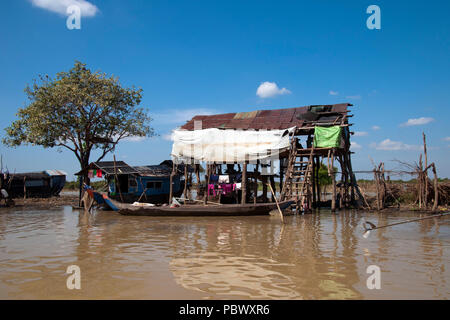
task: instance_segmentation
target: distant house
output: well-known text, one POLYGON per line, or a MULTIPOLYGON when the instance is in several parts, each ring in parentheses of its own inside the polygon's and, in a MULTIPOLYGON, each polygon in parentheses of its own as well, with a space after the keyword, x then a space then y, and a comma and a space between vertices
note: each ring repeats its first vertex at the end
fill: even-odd
POLYGON ((47 171, 22 173, 1 173, 1 188, 6 190, 11 198, 25 197, 45 197, 58 196, 65 184, 67 174, 63 171, 59 170, 45 170, 47 171))
MULTIPOLYGON (((133 202, 139 200, 140 202, 161 203, 168 202, 170 189, 170 175, 172 171, 172 164, 171 160, 164 160, 161 164, 157 165, 131 166, 123 161, 110 161, 92 162, 86 170, 90 171, 89 175, 93 177, 99 177, 106 179, 108 186, 108 195, 114 199, 126 202, 133 202)), ((182 169, 177 170, 173 178, 173 195, 178 198, 183 191, 185 182, 182 169)), ((81 175, 83 171, 79 171, 76 175, 81 175)))

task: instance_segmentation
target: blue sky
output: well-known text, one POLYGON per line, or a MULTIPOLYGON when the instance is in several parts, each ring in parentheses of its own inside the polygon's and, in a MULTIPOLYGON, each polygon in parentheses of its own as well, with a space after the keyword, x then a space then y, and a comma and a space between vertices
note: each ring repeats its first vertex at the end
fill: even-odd
MULTIPOLYGON (((385 161, 388 168, 398 167, 393 160, 418 161, 423 130, 427 135, 430 161, 436 161, 439 176, 450 177, 450 133, 448 128, 450 92, 450 1, 183 1, 149 1, 125 0, 81 1, 85 10, 80 30, 69 30, 60 8, 73 0, 17 0, 3 2, 0 14, 0 136, 15 117, 16 110, 27 103, 23 88, 40 74, 52 74, 71 68, 75 60, 83 61, 92 69, 116 75, 124 86, 136 85, 144 90, 142 105, 148 108, 154 120, 152 125, 161 136, 145 140, 121 142, 115 156, 132 164, 154 164, 169 157, 171 143, 166 138, 167 134, 195 114, 233 112, 347 102, 354 104, 353 131, 359 132, 353 138, 353 161, 355 170, 372 169, 370 157, 376 162, 385 161), (373 3, 381 8, 381 30, 368 30, 366 8, 373 3), (268 95, 257 96, 257 89, 264 82, 270 82, 268 95)), ((0 151, 9 170, 26 171, 53 168, 67 171, 71 179, 79 164, 71 152, 37 147, 21 147, 13 149, 0 145, 0 151)))

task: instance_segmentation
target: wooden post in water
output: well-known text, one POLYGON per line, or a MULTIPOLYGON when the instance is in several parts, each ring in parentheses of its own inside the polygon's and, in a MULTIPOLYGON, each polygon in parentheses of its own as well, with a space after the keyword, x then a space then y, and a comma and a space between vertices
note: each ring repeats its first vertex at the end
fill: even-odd
POLYGON ((26 199, 26 177, 25 175, 23 180, 24 188, 24 197, 22 198, 26 199))
POLYGON ((274 175, 271 175, 269 178, 270 183, 271 187, 272 193, 271 201, 274 202, 275 202, 276 190, 276 186, 274 178, 274 175))
POLYGON ((330 161, 331 165, 332 189, 332 202, 331 206, 332 212, 335 212, 336 210, 336 195, 337 197, 336 190, 336 173, 334 170, 334 148, 333 151, 331 154, 331 159, 330 161))
POLYGON ((243 163, 242 172, 242 182, 241 186, 242 192, 241 204, 246 204, 246 200, 247 192, 246 187, 247 189, 247 163, 245 162, 243 163))
POLYGON ((116 164, 116 158, 114 154, 113 156, 114 164, 114 168, 116 183, 117 188, 118 186, 119 195, 122 203, 124 202, 123 199, 121 192, 119 179, 118 178, 116 164))
POLYGON ((258 183, 258 179, 257 177, 258 175, 259 161, 258 159, 256 166, 255 164, 254 173, 254 181, 253 190, 254 196, 253 203, 256 204, 257 202, 258 183))
POLYGON ((187 165, 188 164, 184 163, 184 175, 185 179, 184 190, 184 198, 187 199, 187 190, 188 178, 188 174, 187 165))
POLYGON ((170 206, 172 204, 173 192, 173 179, 175 168, 175 163, 173 160, 173 164, 171 173, 169 177, 169 197, 168 202, 170 206))
POLYGON ((210 181, 211 169, 211 165, 207 163, 206 164, 206 174, 205 178, 206 186, 206 193, 204 197, 204 205, 206 205, 208 201, 209 197, 209 187, 210 181))
POLYGON ((380 208, 380 202, 379 200, 380 196, 378 180, 377 175, 377 171, 375 167, 373 171, 374 175, 374 182, 376 186, 376 190, 377 200, 376 198, 377 205, 377 209, 379 212, 380 208))
MULTIPOLYGON (((425 188, 424 193, 424 205, 425 209, 427 208, 428 194, 428 173, 427 169, 426 169, 424 173, 424 178, 425 182, 424 187, 425 188)), ((426 168, 428 168, 427 157, 427 152, 426 137, 424 132, 423 131, 424 157, 425 162, 424 167, 426 168)))
POLYGON ((432 168, 434 176, 434 202, 432 210, 435 211, 437 210, 438 203, 439 197, 438 185, 438 181, 436 169, 434 162, 432 165, 432 168))
POLYGON ((201 184, 200 177, 200 164, 195 164, 195 171, 197 183, 197 200, 200 193, 200 188, 201 184))
POLYGON ((312 206, 309 208, 312 209, 313 204, 315 207, 316 203, 316 172, 315 157, 313 156, 311 160, 313 162, 311 163, 312 167, 311 179, 312 185, 312 206))
POLYGON ((317 207, 320 208, 321 199, 320 192, 319 172, 320 168, 320 156, 317 156, 316 159, 316 184, 317 200, 318 204, 317 207))

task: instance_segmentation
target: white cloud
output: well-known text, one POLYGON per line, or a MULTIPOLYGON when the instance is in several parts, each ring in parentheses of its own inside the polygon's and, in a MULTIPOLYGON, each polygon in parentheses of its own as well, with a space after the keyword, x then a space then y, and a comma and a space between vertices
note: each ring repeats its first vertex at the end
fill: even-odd
POLYGON ((372 125, 372 130, 376 130, 374 131, 379 130, 381 129, 379 126, 375 125, 373 127, 372 125))
POLYGON ((408 119, 408 121, 400 125, 403 126, 409 126, 424 125, 429 123, 435 120, 433 119, 435 118, 427 117, 423 117, 419 118, 413 119, 408 119))
POLYGON ((368 132, 362 131, 356 131, 354 134, 355 137, 362 136, 367 136, 368 134, 368 132))
POLYGON ((361 98, 361 96, 359 95, 354 95, 350 96, 346 96, 347 99, 356 100, 362 99, 361 98))
POLYGON ((339 93, 339 92, 331 90, 329 92, 330 95, 338 95, 339 93))
POLYGON ((277 95, 282 95, 289 94, 292 92, 285 88, 280 89, 276 83, 274 82, 266 82, 268 81, 261 83, 256 92, 257 95, 262 98, 266 98, 273 97, 277 95))
POLYGON ((70 6, 75 5, 80 8, 82 17, 94 17, 98 13, 99 9, 93 4, 88 1, 84 0, 30 0, 34 6, 57 13, 63 15, 67 15, 67 8, 70 6))
POLYGON ((378 150, 396 151, 397 150, 421 150, 423 146, 415 145, 409 145, 399 141, 395 141, 388 139, 386 139, 379 143, 373 143, 369 146, 378 150))
POLYGON ((172 133, 167 133, 163 135, 162 136, 163 140, 171 141, 173 140, 172 137, 172 133))
POLYGON ((214 109, 200 108, 194 108, 192 109, 183 109, 185 110, 177 109, 171 110, 170 112, 164 113, 160 113, 152 115, 153 119, 154 119, 155 123, 174 124, 183 124, 188 121, 192 119, 195 115, 210 115, 218 113, 214 109))
POLYGON ((362 147, 361 145, 356 142, 352 141, 351 142, 351 149, 361 149, 362 147))

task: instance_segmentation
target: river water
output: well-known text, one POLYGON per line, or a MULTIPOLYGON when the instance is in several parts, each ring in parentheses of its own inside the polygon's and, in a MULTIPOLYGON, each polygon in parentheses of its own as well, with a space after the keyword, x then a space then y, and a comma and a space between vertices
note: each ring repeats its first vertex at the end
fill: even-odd
POLYGON ((417 217, 418 213, 360 213, 353 211, 344 211, 334 214, 326 210, 314 214, 285 217, 285 225, 281 225, 277 216, 242 217, 238 218, 206 217, 184 218, 126 217, 113 212, 97 211, 90 215, 67 206, 49 210, 24 208, 0 209, 0 299, 448 299, 450 295, 450 216, 405 224, 373 231, 366 240, 363 236, 362 222, 364 218, 378 226, 417 217), (81 290, 68 290, 66 268, 71 265, 80 266, 81 290), (380 289, 367 289, 367 279, 372 275, 366 271, 371 264, 380 267, 380 289))

